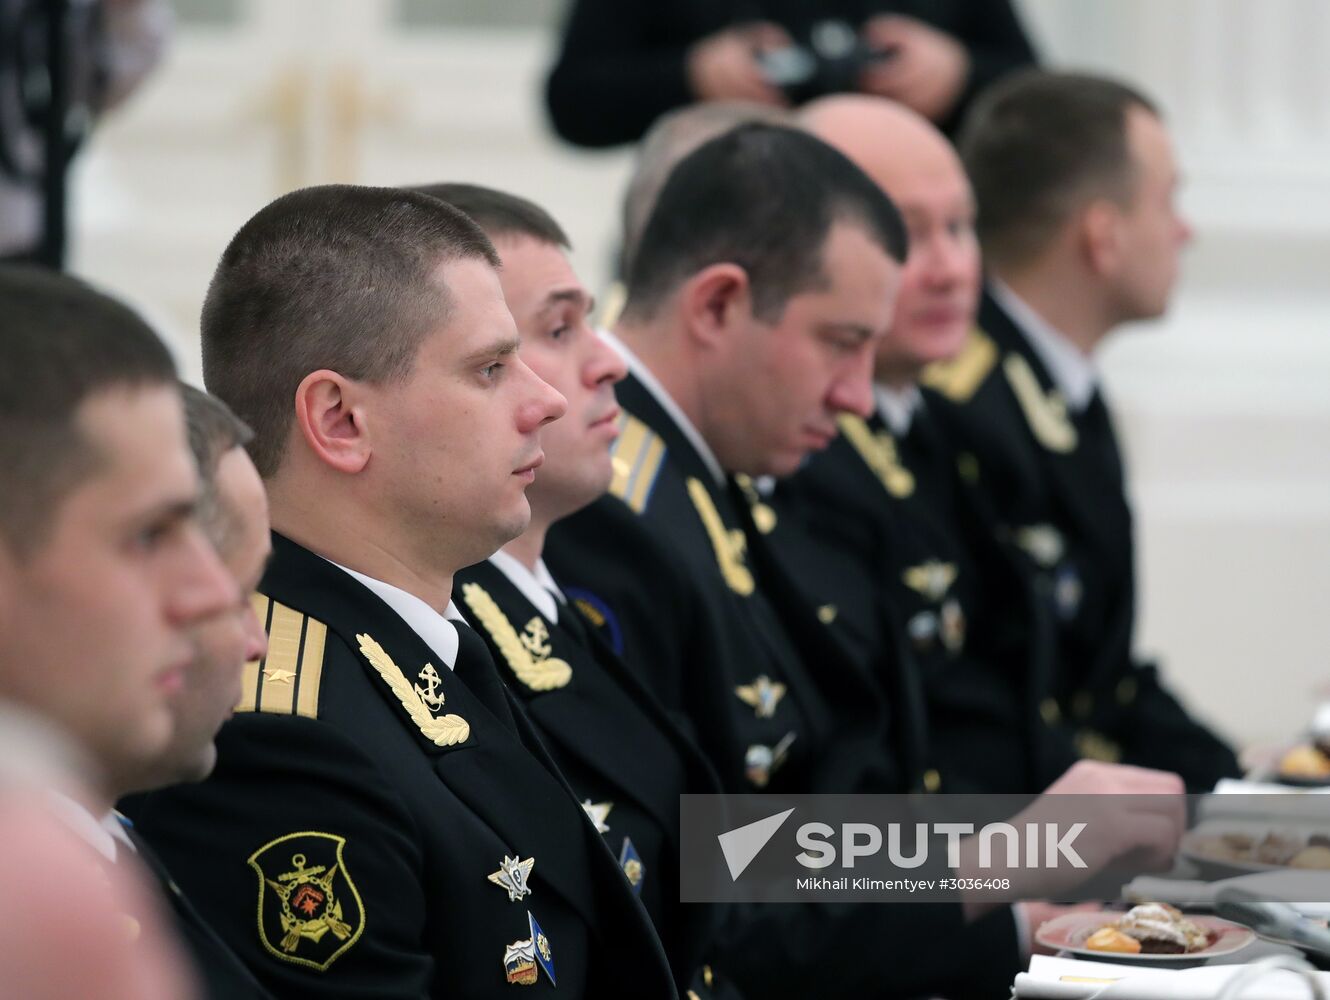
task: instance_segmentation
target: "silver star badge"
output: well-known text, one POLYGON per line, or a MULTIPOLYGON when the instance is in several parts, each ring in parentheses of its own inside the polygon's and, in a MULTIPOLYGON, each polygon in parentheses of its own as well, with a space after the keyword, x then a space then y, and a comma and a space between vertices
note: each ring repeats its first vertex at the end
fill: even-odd
POLYGON ((532 892, 527 883, 530 874, 534 866, 534 858, 521 860, 516 856, 511 858, 504 856, 498 870, 488 875, 486 879, 507 891, 510 900, 515 902, 532 892))
POLYGON ((594 803, 589 799, 582 801, 582 807, 594 825, 598 833, 604 834, 610 829, 606 822, 609 813, 613 807, 613 802, 606 802, 594 803))

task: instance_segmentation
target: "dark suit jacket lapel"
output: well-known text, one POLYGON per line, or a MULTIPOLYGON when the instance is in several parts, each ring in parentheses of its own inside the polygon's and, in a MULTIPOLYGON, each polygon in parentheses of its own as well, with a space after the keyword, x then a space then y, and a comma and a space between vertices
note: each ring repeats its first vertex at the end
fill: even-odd
MULTIPOLYGON (((1105 516, 1102 492, 1097 488, 1098 477, 1088 473, 1082 463, 1084 457, 1075 450, 1064 454, 1053 451, 1031 438, 1031 444, 1055 489, 1055 495, 1070 519, 1075 522, 1082 536, 1109 558, 1116 560, 1118 556, 1114 539, 1119 536, 1120 525, 1115 518, 1105 516)), ((1028 363, 1044 393, 1051 393, 1056 387, 1049 371, 1024 334, 1010 317, 990 297, 985 296, 981 320, 984 329, 1003 350, 1017 353, 1028 363)), ((1021 424, 1027 424, 1025 414, 1021 413, 1021 424)))
MULTIPOLYGON (((423 750, 435 758, 435 771, 443 782, 518 853, 537 857, 537 874, 584 914, 595 913, 587 856, 588 844, 595 838, 594 850, 605 850, 572 799, 567 787, 538 746, 534 751, 523 744, 471 694, 446 665, 436 664, 446 702, 442 711, 458 714, 471 725, 467 740, 452 747, 439 747, 425 737, 376 670, 365 659, 364 666, 387 701, 402 713, 403 725, 418 736, 423 750)), ((260 589, 266 594, 325 623, 353 649, 359 649, 357 634, 371 635, 393 659, 411 685, 422 665, 439 657, 380 597, 332 564, 274 532, 274 557, 260 589)))
MULTIPOLYGON (((561 626, 544 617, 498 568, 487 562, 468 568, 458 578, 479 583, 493 598, 518 633, 532 617, 539 617, 550 631, 552 655, 565 660, 573 670, 569 686, 546 692, 535 691, 523 683, 500 657, 500 671, 510 689, 515 693, 547 742, 574 757, 648 812, 668 831, 678 825, 678 804, 674 796, 653 794, 658 788, 676 785, 667 777, 651 773, 650 765, 655 755, 631 752, 647 736, 641 731, 642 716, 625 703, 628 692, 615 689, 615 678, 607 677, 603 667, 561 626)), ((571 608, 563 607, 559 616, 577 613, 571 608)))

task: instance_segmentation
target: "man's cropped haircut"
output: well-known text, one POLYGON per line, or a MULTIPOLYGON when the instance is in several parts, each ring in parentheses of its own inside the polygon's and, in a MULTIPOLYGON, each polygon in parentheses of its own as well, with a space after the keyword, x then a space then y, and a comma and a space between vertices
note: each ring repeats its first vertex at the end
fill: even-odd
POLYGON ((181 385, 188 441, 199 474, 200 494, 197 515, 212 544, 224 555, 229 552, 237 524, 238 512, 227 509, 220 496, 217 483, 218 468, 223 457, 234 448, 247 446, 253 436, 252 432, 221 399, 182 381, 181 385))
POLYGON ((506 237, 528 237, 553 246, 570 249, 571 244, 563 228, 546 210, 534 202, 516 195, 479 185, 455 182, 414 186, 414 190, 438 199, 461 211, 478 224, 492 241, 506 237))
POLYGON ((1134 107, 1158 115, 1156 108, 1143 94, 1115 80, 1084 74, 1028 70, 1012 75, 981 96, 966 119, 958 144, 978 205, 977 229, 985 255, 998 265, 1020 266, 1040 254, 1071 216, 1092 199, 1108 198, 1126 206, 1135 191, 1135 172, 1126 134, 1128 111, 1134 107))
POLYGON ((30 268, 0 266, 0 314, 3 318, 3 359, 0 363, 0 468, 5 484, 0 490, 0 531, 14 553, 23 556, 42 544, 56 509, 69 492, 97 469, 100 455, 76 424, 77 411, 86 400, 107 392, 175 384, 175 366, 168 349, 135 312, 72 277, 30 268))
POLYGON ((824 245, 835 222, 857 224, 890 257, 903 262, 907 249, 906 229, 893 203, 856 165, 824 142, 798 130, 764 124, 745 124, 707 142, 679 162, 659 194, 630 265, 624 316, 630 320, 649 320, 670 294, 695 273, 717 263, 741 265, 749 279, 755 314, 766 322, 777 321, 790 297, 827 284, 822 264, 824 245))
POLYGON ((482 230, 461 212, 429 196, 403 189, 327 184, 295 191, 270 203, 245 224, 227 246, 208 289, 201 324, 205 384, 254 430, 250 453, 261 475, 269 478, 279 466, 293 418, 295 392, 303 377, 326 368, 354 380, 383 384, 408 377, 423 339, 446 323, 450 309, 449 293, 436 272, 442 264, 475 257, 497 267, 499 258, 482 230))
POLYGON ((740 125, 751 122, 794 126, 794 115, 787 109, 768 105, 738 101, 709 101, 687 105, 664 114, 647 130, 639 144, 633 171, 626 188, 621 209, 622 241, 619 263, 620 277, 625 279, 631 268, 631 260, 659 193, 676 164, 703 143, 740 125))

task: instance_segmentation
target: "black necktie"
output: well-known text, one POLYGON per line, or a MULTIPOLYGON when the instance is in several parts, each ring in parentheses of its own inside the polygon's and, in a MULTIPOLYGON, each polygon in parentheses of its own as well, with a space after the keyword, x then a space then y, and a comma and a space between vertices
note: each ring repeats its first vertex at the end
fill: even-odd
POLYGON ((1111 419, 1101 393, 1096 389, 1088 405, 1075 419, 1080 439, 1080 447, 1107 488, 1121 492, 1123 488, 1123 467, 1111 419))
POLYGON ((502 682, 487 645, 477 633, 462 621, 453 620, 458 637, 458 649, 453 672, 467 687, 475 698, 481 702, 510 732, 517 733, 517 729, 502 682))
POLYGON ((587 622, 583 618, 581 613, 573 603, 560 603, 558 623, 566 629, 581 646, 588 649, 592 648, 592 641, 587 622))

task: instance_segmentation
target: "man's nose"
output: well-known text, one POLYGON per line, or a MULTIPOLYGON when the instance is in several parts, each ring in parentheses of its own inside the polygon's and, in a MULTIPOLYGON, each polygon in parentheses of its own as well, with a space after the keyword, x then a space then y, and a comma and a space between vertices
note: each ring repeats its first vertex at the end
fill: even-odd
POLYGON ((198 526, 192 522, 183 528, 184 534, 175 573, 165 581, 171 616, 176 622, 190 625, 223 612, 235 605, 239 596, 236 582, 198 526))

